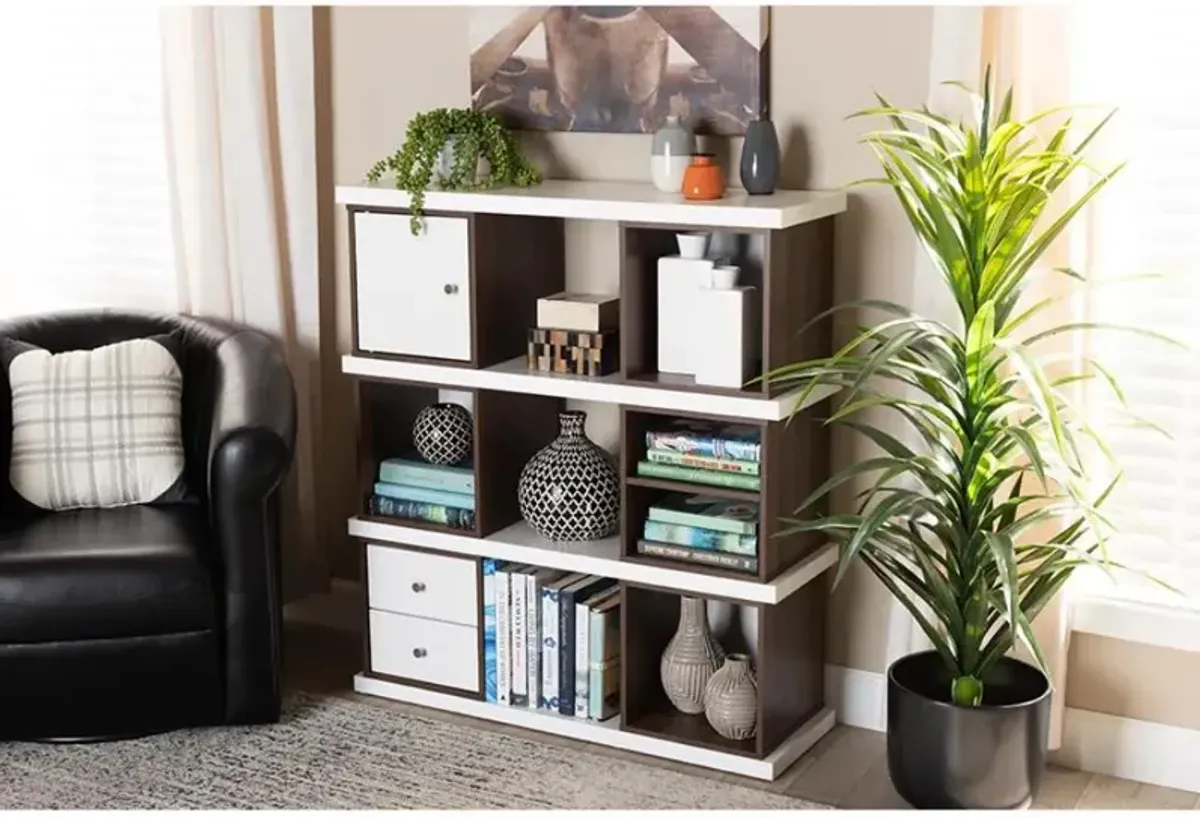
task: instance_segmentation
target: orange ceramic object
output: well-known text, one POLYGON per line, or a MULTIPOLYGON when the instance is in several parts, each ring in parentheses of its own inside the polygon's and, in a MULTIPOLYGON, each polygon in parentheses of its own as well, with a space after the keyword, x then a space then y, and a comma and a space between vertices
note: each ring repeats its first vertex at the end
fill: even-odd
POLYGON ((713 160, 712 154, 698 154, 693 156, 692 162, 685 172, 683 180, 682 191, 685 198, 691 200, 711 200, 723 197, 726 187, 723 171, 713 160))

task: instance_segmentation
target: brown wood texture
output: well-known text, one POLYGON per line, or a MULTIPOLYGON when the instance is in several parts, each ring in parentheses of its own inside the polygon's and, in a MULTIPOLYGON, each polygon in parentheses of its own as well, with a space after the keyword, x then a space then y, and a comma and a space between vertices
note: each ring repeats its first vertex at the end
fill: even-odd
POLYGON ((536 326, 536 303, 538 298, 565 290, 565 263, 564 224, 562 219, 490 214, 472 214, 470 246, 472 303, 472 349, 475 366, 483 368, 526 354, 529 329, 536 326))
POLYGON ((631 475, 626 479, 629 485, 646 488, 682 493, 691 493, 751 503, 758 503, 760 494, 758 491, 739 489, 685 481, 631 475))
POLYGON ((759 606, 758 659, 756 670, 759 700, 759 726, 757 737, 759 755, 766 756, 824 705, 825 616, 828 593, 826 578, 818 578, 802 587, 777 604, 759 606))
POLYGON ((679 600, 677 595, 621 582, 621 723, 622 729, 648 715, 671 707, 661 683, 660 666, 661 656, 678 626, 679 616, 679 600))
MULTIPOLYGON (((765 374, 791 363, 828 356, 831 352, 832 324, 828 317, 800 332, 811 320, 831 307, 833 295, 833 217, 769 232, 764 257, 763 364, 765 374)), ((775 394, 795 386, 778 387, 764 380, 761 389, 775 394)))
POLYGON ((677 252, 674 229, 661 227, 653 229, 619 224, 621 318, 620 323, 621 375, 626 378, 635 378, 641 374, 657 374, 657 259, 677 252))
POLYGON ((533 395, 483 390, 476 392, 474 419, 475 426, 476 522, 480 535, 485 537, 519 521, 518 488, 519 476, 526 463, 542 448, 554 440, 559 432, 558 414, 565 406, 565 401, 556 398, 533 395))
MULTIPOLYGON (((800 504, 828 478, 831 461, 831 430, 821 422, 811 409, 789 420, 765 424, 762 451, 762 500, 760 524, 760 573, 763 580, 768 581, 802 560, 824 544, 826 540, 819 532, 800 532, 777 536, 787 525, 780 518, 794 516, 800 504)), ((803 519, 809 519, 816 513, 825 514, 828 509, 828 497, 824 497, 804 512, 803 519)), ((823 414, 824 401, 813 408, 823 414)))

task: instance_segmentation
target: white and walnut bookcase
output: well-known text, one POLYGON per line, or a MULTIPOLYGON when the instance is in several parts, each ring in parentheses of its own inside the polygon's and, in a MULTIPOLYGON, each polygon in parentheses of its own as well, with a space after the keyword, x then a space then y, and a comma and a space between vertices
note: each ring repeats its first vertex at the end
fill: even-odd
POLYGON ((656 372, 656 259, 675 252, 675 232, 711 229, 754 245, 761 269, 753 271, 761 300, 761 371, 829 353, 829 330, 797 331, 832 302, 833 218, 846 208, 843 193, 781 191, 769 196, 730 195, 714 202, 689 202, 642 184, 548 181, 534 188, 473 193, 429 191, 426 202, 426 230, 417 238, 410 234, 407 193, 388 187, 340 187, 335 194, 349 216, 355 345, 342 367, 359 384, 361 487, 364 511, 380 459, 408 451, 414 414, 446 390, 469 396, 474 418, 475 528, 471 532, 365 514, 350 519, 349 532, 363 547, 367 593, 365 663, 356 691, 763 779, 774 779, 834 725, 824 692, 826 572, 836 561, 833 546, 813 536, 776 537, 779 519, 829 476, 829 437, 808 409, 787 423, 800 395, 758 385, 736 390, 698 386, 688 377, 656 372), (621 582, 621 714, 601 723, 484 701, 480 561, 486 557, 611 577, 621 582), (553 544, 537 536, 519 516, 516 486, 524 462, 559 433, 557 416, 567 399, 619 404, 622 510, 619 534, 601 542, 553 544), (620 367, 613 375, 597 378, 529 372, 525 358, 527 328, 535 326, 536 298, 565 289, 564 222, 568 218, 619 223, 620 367), (754 610, 759 704, 759 733, 745 742, 723 739, 700 716, 681 715, 669 705, 659 679, 659 659, 678 624, 680 595, 723 600, 754 610), (648 505, 672 491, 743 499, 760 504, 759 571, 754 575, 640 556, 635 550, 648 505), (645 429, 672 416, 751 424, 762 430, 761 490, 743 491, 638 477, 635 464, 645 455, 645 429))

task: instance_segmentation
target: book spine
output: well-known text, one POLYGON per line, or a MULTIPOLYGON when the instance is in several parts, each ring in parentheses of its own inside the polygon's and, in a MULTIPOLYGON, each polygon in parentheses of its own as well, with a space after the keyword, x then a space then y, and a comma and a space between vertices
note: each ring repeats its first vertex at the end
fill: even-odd
POLYGON ((458 530, 469 530, 475 527, 475 515, 473 511, 392 498, 373 494, 369 504, 369 511, 373 515, 425 521, 438 524, 458 530))
POLYGON ((707 550, 720 551, 743 555, 755 556, 757 552, 757 536, 744 536, 648 520, 644 525, 643 533, 644 539, 707 550))
POLYGON ((760 462, 760 442, 728 439, 720 437, 668 431, 651 431, 646 432, 646 444, 648 448, 675 451, 714 458, 722 458, 756 462, 760 462))
POLYGON ((497 702, 496 627, 495 594, 495 580, 496 560, 486 559, 482 563, 483 602, 484 654, 484 664, 485 700, 489 702, 497 702))
POLYGON ((498 703, 505 705, 510 704, 512 672, 511 655, 510 581, 511 573, 504 568, 496 571, 496 632, 497 696, 498 703))
POLYGON ((604 613, 596 611, 589 611, 589 645, 587 713, 588 719, 599 720, 603 709, 602 671, 604 659, 604 613))
POLYGON ((575 680, 574 676, 575 652, 575 608, 574 593, 563 593, 559 599, 559 619, 558 623, 559 635, 558 660, 558 712, 562 715, 574 715, 574 694, 575 680))
POLYGON ((575 605, 575 630, 574 717, 586 719, 588 715, 589 689, 590 610, 585 603, 581 602, 575 605))
POLYGON ((526 604, 527 656, 526 672, 527 676, 528 707, 535 710, 540 708, 541 686, 541 633, 540 629, 541 613, 540 587, 535 575, 529 575, 527 579, 528 583, 526 604))
POLYGON ((653 556, 711 565, 751 573, 758 573, 758 557, 735 555, 717 551, 711 551, 644 540, 639 540, 638 553, 653 556))
POLYGON ((755 535, 758 523, 744 520, 739 520, 716 516, 693 513, 651 506, 648 511, 648 519, 659 522, 668 523, 718 531, 740 535, 755 535))
POLYGON ((444 506, 451 508, 474 510, 474 495, 403 485, 380 481, 375 484, 374 490, 377 495, 398 499, 444 506))
POLYGON ((526 706, 528 701, 527 690, 527 673, 526 594, 528 573, 515 573, 511 575, 511 597, 510 616, 512 623, 511 672, 511 705, 516 706, 526 706))
POLYGON ((558 711, 558 652, 559 592, 553 589, 542 589, 542 648, 541 652, 542 672, 541 688, 542 692, 542 709, 558 711))
POLYGON ((637 471, 639 475, 693 483, 712 485, 756 491, 760 489, 761 477, 724 472, 718 472, 647 461, 640 461, 637 465, 637 471))
POLYGON ((753 476, 758 476, 760 472, 760 464, 752 461, 740 461, 716 458, 669 450, 649 448, 647 452, 647 459, 652 462, 657 462, 707 470, 746 474, 753 476))
POLYGON ((386 482, 473 495, 475 488, 474 473, 468 470, 461 472, 440 470, 421 464, 401 464, 384 461, 380 467, 379 480, 386 482))

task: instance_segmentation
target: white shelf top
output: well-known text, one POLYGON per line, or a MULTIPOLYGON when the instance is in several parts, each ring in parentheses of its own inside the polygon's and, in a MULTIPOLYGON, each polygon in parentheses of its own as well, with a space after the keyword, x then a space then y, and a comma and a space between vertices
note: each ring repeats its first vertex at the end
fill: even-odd
MULTIPOLYGON (((506 214, 607 221, 642 222, 655 224, 706 227, 781 229, 835 215, 846 210, 846 194, 841 191, 805 191, 781 190, 771 195, 753 196, 732 188, 722 199, 710 201, 688 201, 680 194, 662 193, 649 183, 546 180, 539 185, 528 188, 507 188, 475 192, 428 190, 424 206, 427 211, 506 214)), ((407 208, 411 202, 408 193, 392 186, 390 179, 376 185, 336 186, 336 202, 344 205, 407 208)))
POLYGON ((556 543, 541 537, 525 522, 516 523, 486 538, 405 526, 402 521, 386 523, 355 517, 349 520, 348 529, 351 536, 369 541, 402 544, 475 557, 487 557, 607 577, 680 591, 764 604, 776 604, 837 563, 836 545, 830 542, 769 583, 669 568, 621 559, 618 537, 583 543, 556 543))
POLYGON ((746 419, 780 421, 789 418, 795 409, 813 405, 838 392, 833 386, 817 388, 802 405, 800 401, 803 389, 799 388, 770 399, 729 393, 712 393, 642 384, 625 380, 618 374, 596 377, 530 371, 523 356, 483 369, 382 359, 347 354, 342 357, 342 371, 346 374, 383 379, 443 386, 513 392, 675 411, 684 411, 746 419))

